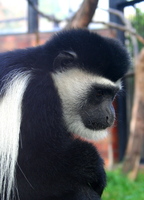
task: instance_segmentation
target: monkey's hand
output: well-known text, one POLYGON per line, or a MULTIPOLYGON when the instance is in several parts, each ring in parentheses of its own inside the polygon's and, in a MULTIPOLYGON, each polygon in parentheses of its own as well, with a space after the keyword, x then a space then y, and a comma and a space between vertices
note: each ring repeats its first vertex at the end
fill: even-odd
POLYGON ((105 172, 103 166, 103 161, 96 149, 93 145, 87 142, 76 139, 73 142, 69 147, 67 150, 65 159, 66 158, 65 162, 67 166, 66 167, 66 171, 67 176, 71 176, 71 180, 72 179, 78 182, 76 183, 79 184, 87 185, 92 189, 94 190, 101 196, 103 190, 106 184, 106 177, 105 172))
POLYGON ((75 189, 75 192, 73 193, 63 195, 62 198, 54 199, 51 200, 101 200, 101 198, 95 191, 88 187, 82 186, 84 187, 79 187, 77 191, 75 189))

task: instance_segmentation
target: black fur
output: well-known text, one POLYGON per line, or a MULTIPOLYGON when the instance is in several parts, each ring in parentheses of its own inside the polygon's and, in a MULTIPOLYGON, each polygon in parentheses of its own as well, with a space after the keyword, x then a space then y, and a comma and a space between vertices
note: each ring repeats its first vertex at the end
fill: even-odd
MULTIPOLYGON (((124 75, 129 65, 129 58, 126 51, 119 42, 111 39, 105 38, 85 30, 72 30, 59 33, 44 45, 37 47, 24 50, 18 50, 11 52, 2 53, 0 56, 0 80, 6 75, 13 70, 25 71, 30 70, 32 74, 32 78, 25 92, 23 99, 21 131, 21 140, 19 150, 18 163, 16 167, 16 174, 17 186, 20 200, 100 200, 104 188, 106 184, 106 178, 103 166, 103 161, 95 148, 90 143, 73 138, 72 134, 68 132, 63 122, 62 115, 63 112, 60 99, 51 77, 50 72, 60 71, 59 67, 72 67, 71 63, 71 59, 73 59, 76 66, 92 73, 100 75, 114 81, 116 81, 124 75), (71 51, 76 53, 76 57, 66 60, 62 64, 61 60, 56 60, 60 53, 64 54, 66 51, 71 51)), ((0 81, 0 87, 4 86, 4 81, 0 81)), ((18 200, 18 194, 14 198, 18 200)))

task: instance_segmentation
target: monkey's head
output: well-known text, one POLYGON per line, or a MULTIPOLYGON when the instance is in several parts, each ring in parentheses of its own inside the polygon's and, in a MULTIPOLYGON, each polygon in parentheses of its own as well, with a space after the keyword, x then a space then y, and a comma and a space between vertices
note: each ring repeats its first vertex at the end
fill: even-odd
POLYGON ((59 46, 57 54, 53 62, 53 69, 52 76, 59 95, 61 99, 63 110, 63 116, 64 122, 69 132, 79 135, 86 138, 97 139, 103 138, 107 133, 106 128, 110 127, 114 123, 115 115, 114 109, 112 104, 115 97, 117 93, 121 88, 121 82, 120 80, 127 70, 130 63, 128 54, 123 46, 117 40, 102 37, 94 33, 91 33, 85 30, 73 30, 67 33, 67 31, 57 35, 54 41, 56 47, 59 42, 59 46))

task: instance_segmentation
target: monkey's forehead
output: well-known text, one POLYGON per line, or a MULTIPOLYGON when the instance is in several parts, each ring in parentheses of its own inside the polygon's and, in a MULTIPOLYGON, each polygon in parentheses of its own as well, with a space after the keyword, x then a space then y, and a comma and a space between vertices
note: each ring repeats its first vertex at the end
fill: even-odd
POLYGON ((77 30, 73 30, 61 32, 52 38, 52 40, 47 43, 47 47, 51 53, 51 57, 53 55, 55 56, 61 52, 61 51, 68 50, 75 52, 78 58, 78 61, 81 67, 82 65, 86 70, 100 75, 101 76, 105 77, 113 81, 116 81, 122 77, 126 72, 127 71, 130 64, 130 60, 128 52, 126 50, 120 42, 116 40, 104 37, 101 36, 95 33, 84 30, 79 29, 77 30))

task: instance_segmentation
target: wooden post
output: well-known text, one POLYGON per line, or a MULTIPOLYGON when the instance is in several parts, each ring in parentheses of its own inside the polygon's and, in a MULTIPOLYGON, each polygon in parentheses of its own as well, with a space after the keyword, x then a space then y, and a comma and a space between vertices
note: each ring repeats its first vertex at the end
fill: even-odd
POLYGON ((130 135, 128 143, 127 149, 123 166, 123 172, 128 174, 129 178, 134 180, 136 178, 138 171, 141 156, 141 152, 144 138, 144 50, 143 48, 136 62, 135 79, 135 91, 133 108, 132 113, 132 117, 130 127, 130 135))
MULTIPOLYGON (((38 14, 29 3, 28 5, 28 32, 31 33, 37 33, 38 31, 38 14)), ((33 4, 37 6, 38 4, 38 0, 31 0, 33 4)))

